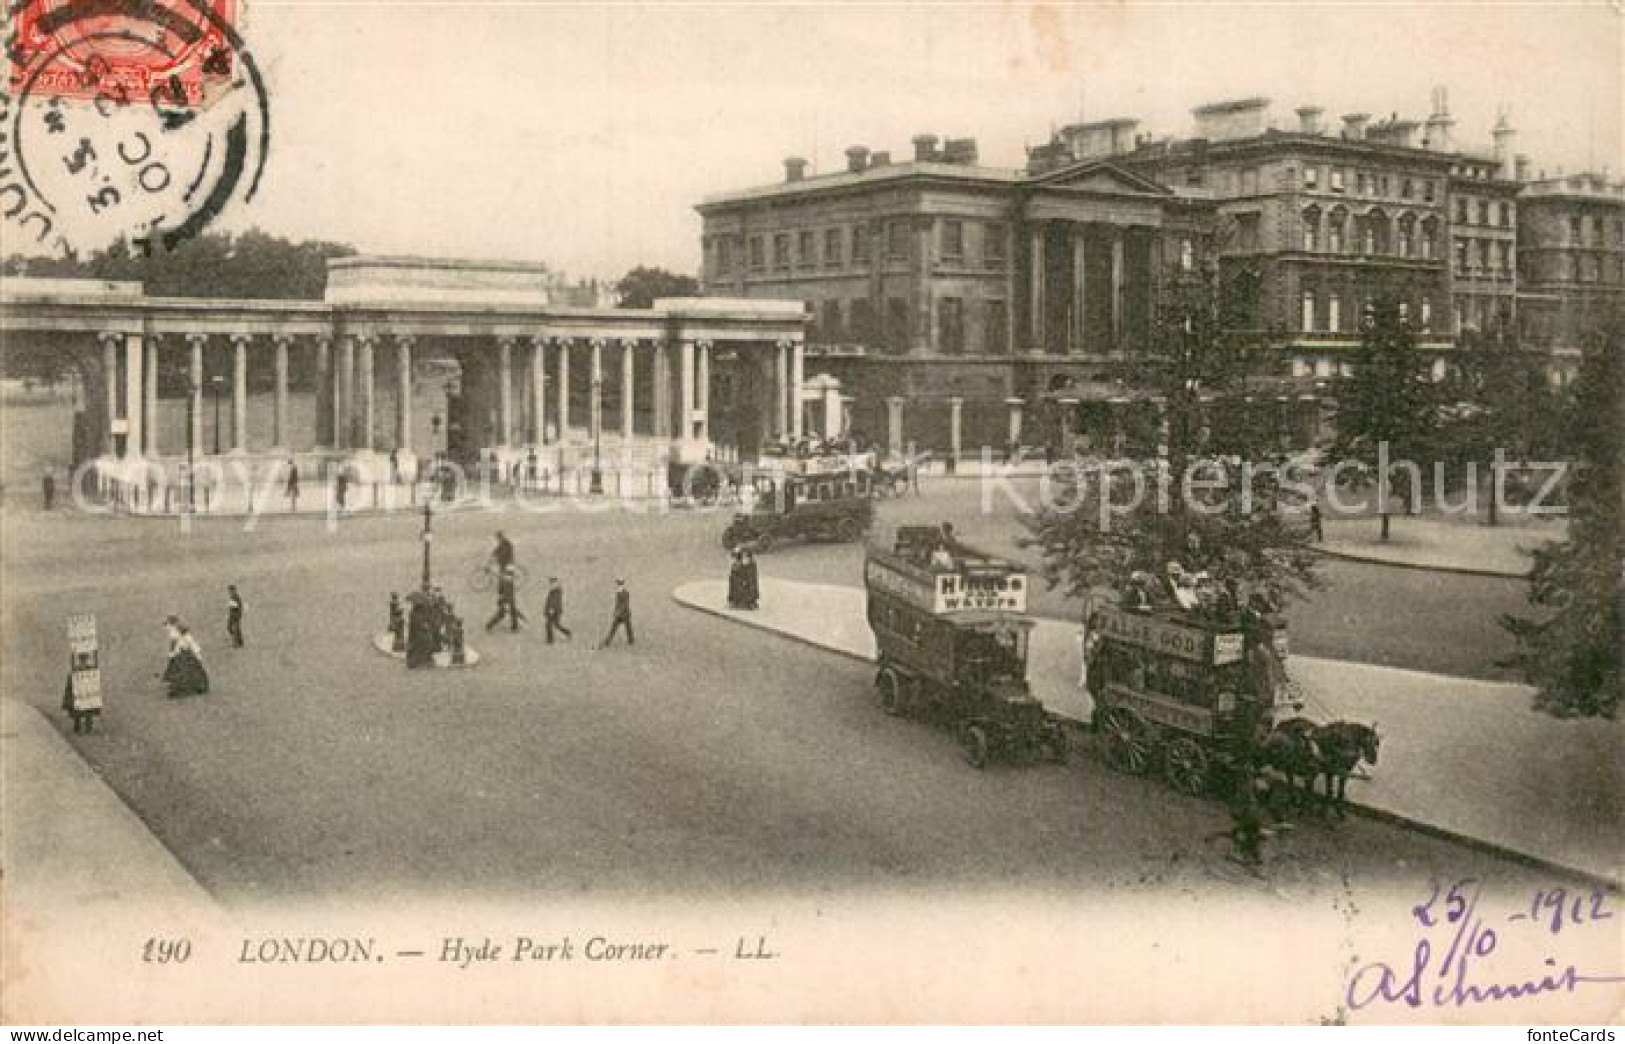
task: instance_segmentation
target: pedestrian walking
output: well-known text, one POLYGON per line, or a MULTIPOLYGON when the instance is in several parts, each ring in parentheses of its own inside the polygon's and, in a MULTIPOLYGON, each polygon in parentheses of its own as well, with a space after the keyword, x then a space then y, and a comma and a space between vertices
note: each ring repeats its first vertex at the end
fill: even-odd
POLYGON ((244 603, 235 585, 228 583, 228 604, 227 627, 228 633, 235 647, 241 648, 245 645, 242 628, 244 603))
POLYGON ((41 484, 42 490, 43 510, 48 511, 53 510, 55 495, 55 480, 53 472, 47 469, 42 475, 41 484))
POLYGON ((503 567, 498 580, 496 612, 486 625, 486 630, 491 631, 506 615, 509 619, 512 631, 518 631, 521 622, 528 622, 527 618, 517 606, 516 593, 516 570, 512 564, 503 567))
POLYGON ((388 456, 390 475, 390 485, 398 485, 401 483, 401 474, 398 448, 392 448, 388 456))
POLYGON ((391 592, 389 606, 389 632, 391 636, 391 650, 396 653, 405 653, 407 649, 406 632, 406 616, 397 592, 391 592))
POLYGON ((598 649, 607 648, 612 642, 617 632, 624 628, 628 646, 635 645, 635 640, 630 605, 630 594, 623 579, 617 578, 615 584, 613 616, 609 631, 603 641, 599 644, 598 649))
POLYGON ((350 478, 347 468, 340 468, 335 480, 335 493, 337 508, 342 512, 345 508, 350 478))
POLYGON ((553 644, 555 631, 564 635, 567 640, 573 639, 573 633, 562 624, 562 617, 564 609, 563 592, 557 577, 548 577, 548 589, 544 604, 544 615, 547 644, 553 644))
POLYGON ((169 643, 169 652, 165 670, 161 676, 168 688, 168 695, 173 698, 209 693, 209 678, 201 656, 201 651, 189 627, 177 617, 172 615, 166 621, 169 643))
POLYGON ((1310 505, 1309 515, 1310 535, 1311 540, 1316 543, 1323 542, 1324 538, 1322 513, 1317 502, 1310 505))

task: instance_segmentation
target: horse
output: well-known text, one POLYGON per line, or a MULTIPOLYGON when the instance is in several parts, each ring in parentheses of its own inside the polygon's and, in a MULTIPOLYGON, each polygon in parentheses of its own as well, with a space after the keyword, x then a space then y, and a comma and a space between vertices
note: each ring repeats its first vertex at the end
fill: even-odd
POLYGON ((1322 770, 1323 759, 1315 739, 1315 732, 1320 727, 1306 718, 1296 717, 1272 726, 1261 725, 1253 741, 1255 760, 1258 766, 1283 778, 1291 791, 1308 799, 1315 795, 1314 783, 1322 770))
POLYGON ((1315 728, 1314 743, 1319 753, 1322 774, 1326 780, 1326 799, 1340 819, 1345 816, 1346 802, 1345 793, 1348 779, 1362 762, 1374 767, 1377 763, 1381 738, 1374 725, 1343 721, 1337 721, 1315 728))

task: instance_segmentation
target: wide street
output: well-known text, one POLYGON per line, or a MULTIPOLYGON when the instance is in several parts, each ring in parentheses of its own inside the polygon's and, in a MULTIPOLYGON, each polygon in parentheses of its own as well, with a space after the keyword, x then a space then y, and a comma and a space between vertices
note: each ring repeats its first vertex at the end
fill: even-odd
MULTIPOLYGON (((175 520, 106 520, 20 505, 4 515, 4 691, 44 709, 59 727, 67 613, 93 610, 100 623, 110 710, 96 735, 68 739, 205 887, 225 901, 435 895, 724 895, 1012 887, 1324 890, 1461 871, 1517 881, 1534 876, 1512 863, 1371 820, 1304 825, 1281 843, 1267 884, 1247 878, 1225 859, 1223 807, 1107 770, 1087 739, 1068 766, 968 768, 947 733, 880 713, 864 665, 677 606, 668 594, 679 582, 722 573, 721 514, 462 512, 436 518, 435 565, 485 660, 475 671, 412 672, 371 650, 368 635, 384 627, 389 592, 409 590, 418 576, 420 516, 348 518, 331 531, 320 518, 202 521, 186 534, 175 520), (499 527, 509 532, 534 578, 520 595, 533 629, 484 634, 493 598, 469 591, 467 576, 499 527), (214 677, 210 696, 177 702, 162 698, 163 617, 174 612, 195 623, 214 677), (616 575, 630 580, 639 644, 597 652, 616 575), (548 647, 539 632, 541 576, 562 577, 575 642, 548 647), (247 649, 229 649, 224 630, 225 583, 237 582, 247 603, 247 649)), ((1492 677, 1500 645, 1493 618, 1521 604, 1522 584, 1328 562, 1329 588, 1293 613, 1295 648, 1317 655, 1492 677)), ((926 496, 883 504, 882 525, 953 518, 965 539, 1009 547, 1011 516, 979 517, 976 482, 928 483, 926 496)), ((861 576, 858 546, 804 546, 763 558, 765 575, 857 585, 861 576)), ((1058 597, 1043 596, 1040 612, 1073 615, 1058 597)))

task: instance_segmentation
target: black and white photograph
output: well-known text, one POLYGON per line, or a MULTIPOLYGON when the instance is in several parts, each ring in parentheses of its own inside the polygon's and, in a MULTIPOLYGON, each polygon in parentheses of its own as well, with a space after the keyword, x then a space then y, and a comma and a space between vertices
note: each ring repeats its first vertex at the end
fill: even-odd
POLYGON ((1625 12, 1618 3, 553 3, 500 0, 7 0, 0 165, 0 1021, 9 1026, 494 1025, 1607 1025, 1625 1013, 1625 681, 1625 12))

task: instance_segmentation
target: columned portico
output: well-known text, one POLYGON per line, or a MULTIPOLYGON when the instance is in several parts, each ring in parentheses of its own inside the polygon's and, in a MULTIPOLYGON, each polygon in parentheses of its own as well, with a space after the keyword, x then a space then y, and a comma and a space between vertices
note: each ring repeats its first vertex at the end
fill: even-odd
MULTIPOLYGON (((352 505, 373 504, 385 475, 368 455, 383 448, 401 453, 400 476, 415 474, 409 454, 431 429, 416 430, 414 418, 426 409, 445 422, 445 451, 465 466, 497 455, 509 475, 516 451, 548 449, 537 472, 543 484, 562 492, 585 488, 582 432, 609 441, 604 490, 651 495, 665 489, 666 460, 749 459, 765 441, 802 430, 804 308, 800 302, 673 299, 642 310, 559 308, 511 295, 460 303, 431 292, 421 302, 403 294, 399 276, 380 278, 377 298, 340 273, 374 264, 388 271, 404 260, 335 260, 326 301, 186 301, 144 297, 140 287, 21 277, 5 281, 0 327, 8 337, 83 337, 102 348, 90 375, 95 418, 88 450, 112 490, 150 472, 167 484, 182 474, 169 469, 189 456, 202 464, 223 453, 244 458, 244 467, 201 473, 210 484, 248 475, 255 506, 205 486, 202 510, 290 509, 278 478, 292 464, 311 482, 348 473, 360 486, 352 505), (165 339, 186 347, 184 387, 159 382, 165 339), (571 344, 590 350, 591 395, 570 378, 571 344), (157 465, 145 471, 117 468, 115 456, 157 465), (388 382, 384 404, 377 400, 378 379, 388 382), (523 363, 512 355, 516 340, 526 349, 523 363), (161 432, 184 430, 183 440, 161 432)), ((168 485, 164 495, 125 500, 140 511, 181 503, 168 485)), ((301 511, 326 501, 307 498, 301 511)))

